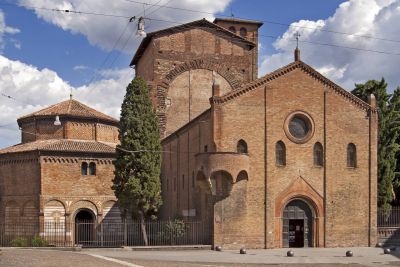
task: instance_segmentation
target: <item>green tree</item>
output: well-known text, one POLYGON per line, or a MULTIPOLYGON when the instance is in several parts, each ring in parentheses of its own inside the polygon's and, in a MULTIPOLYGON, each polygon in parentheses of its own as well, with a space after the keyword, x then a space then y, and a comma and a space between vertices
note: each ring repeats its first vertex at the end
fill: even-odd
POLYGON ((396 172, 396 165, 397 161, 396 157, 399 151, 398 139, 399 139, 399 127, 400 118, 399 113, 394 107, 400 108, 399 91, 393 96, 387 92, 387 84, 383 78, 379 81, 375 80, 371 80, 363 84, 356 84, 356 86, 352 93, 365 101, 367 101, 369 95, 374 94, 376 98, 378 110, 378 205, 388 212, 391 206, 390 206, 395 197, 394 194, 394 187, 396 172))
MULTIPOLYGON (((394 112, 394 114, 397 118, 397 120, 393 122, 392 123, 392 127, 396 129, 400 132, 399 128, 400 128, 400 123, 398 118, 400 117, 400 87, 397 87, 394 91, 394 92, 391 98, 390 105, 394 112)), ((397 149, 396 158, 396 165, 395 176, 393 184, 395 195, 395 204, 399 206, 400 200, 399 201, 400 193, 400 148, 397 149)), ((399 133, 398 132, 396 143, 398 147, 400 143, 400 133, 399 133)))
POLYGON ((145 225, 145 220, 155 217, 162 203, 161 194, 160 172, 161 164, 161 148, 158 121, 149 96, 149 92, 145 82, 141 77, 136 77, 127 87, 121 110, 119 135, 120 145, 117 146, 117 155, 114 162, 115 168, 112 190, 113 189, 121 207, 123 208, 135 218, 139 219, 141 223, 141 228, 146 247, 148 244, 148 240, 145 225))

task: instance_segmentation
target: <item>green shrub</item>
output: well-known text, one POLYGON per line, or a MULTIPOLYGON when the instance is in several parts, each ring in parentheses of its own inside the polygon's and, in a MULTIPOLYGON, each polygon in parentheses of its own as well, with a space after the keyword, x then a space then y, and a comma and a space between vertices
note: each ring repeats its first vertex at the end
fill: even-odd
POLYGON ((170 220, 166 222, 164 228, 162 232, 159 232, 159 237, 161 241, 162 242, 166 242, 171 245, 176 245, 180 243, 180 239, 186 234, 186 225, 184 221, 178 218, 172 220, 170 220))
POLYGON ((20 237, 18 237, 14 239, 11 242, 11 246, 14 247, 27 247, 28 245, 28 240, 26 238, 20 237))
POLYGON ((32 242, 31 242, 33 247, 47 247, 48 245, 48 241, 47 241, 40 237, 41 236, 36 235, 32 240, 32 242))

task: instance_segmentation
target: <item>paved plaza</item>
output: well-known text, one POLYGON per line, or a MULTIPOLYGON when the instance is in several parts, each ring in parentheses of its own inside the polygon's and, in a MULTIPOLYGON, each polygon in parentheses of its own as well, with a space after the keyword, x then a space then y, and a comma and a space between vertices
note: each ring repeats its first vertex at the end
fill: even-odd
POLYGON ((296 266, 346 266, 350 267, 373 266, 400 266, 400 254, 397 250, 390 255, 384 254, 382 249, 376 248, 351 248, 354 254, 354 257, 345 257, 346 248, 333 248, 293 249, 295 256, 290 258, 286 256, 287 249, 259 250, 248 250, 246 255, 242 255, 237 251, 225 251, 219 252, 208 250, 135 251, 128 249, 84 249, 78 252, 38 249, 24 249, 2 248, 0 258, 0 266, 8 266, 12 267, 21 266, 33 267, 49 266, 64 267, 75 266, 114 267, 128 266, 133 267, 144 266, 148 267, 163 266, 167 267, 178 266, 189 266, 193 267, 202 266, 287 266, 293 267, 296 266))

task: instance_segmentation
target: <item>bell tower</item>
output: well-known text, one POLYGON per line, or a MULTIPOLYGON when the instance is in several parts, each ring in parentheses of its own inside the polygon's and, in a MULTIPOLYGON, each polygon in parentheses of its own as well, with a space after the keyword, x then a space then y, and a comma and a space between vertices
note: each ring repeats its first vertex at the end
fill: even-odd
POLYGON ((264 23, 260 21, 250 20, 246 20, 234 18, 217 18, 212 22, 214 23, 254 43, 256 46, 252 51, 252 80, 258 79, 258 30, 264 23))

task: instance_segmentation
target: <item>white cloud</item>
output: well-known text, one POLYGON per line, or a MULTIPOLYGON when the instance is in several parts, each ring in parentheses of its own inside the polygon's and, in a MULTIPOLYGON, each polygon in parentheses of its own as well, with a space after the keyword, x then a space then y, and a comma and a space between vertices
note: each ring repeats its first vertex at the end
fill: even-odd
MULTIPOLYGON (((85 35, 92 45, 96 45, 107 50, 111 50, 126 26, 128 22, 128 18, 120 18, 80 14, 55 12, 38 9, 34 11, 38 17, 48 22, 56 25, 64 30, 85 35)), ((21 5, 73 10, 97 13, 119 15, 130 17, 135 16, 143 16, 143 4, 138 4, 125 0, 109 1, 87 0, 18 0, 21 5)), ((175 0, 171 1, 165 0, 160 1, 156 0, 148 1, 140 0, 137 2, 143 2, 152 4, 177 6, 177 7, 213 13, 222 12, 227 6, 231 0, 175 0)), ((190 12, 185 12, 168 8, 161 8, 158 6, 144 6, 147 8, 146 13, 146 17, 170 21, 186 22, 205 17, 212 18, 212 16, 205 14, 190 12)), ((126 47, 123 46, 136 31, 136 22, 132 22, 128 27, 116 49, 121 50, 125 52, 132 53, 140 41, 140 38, 132 37, 126 47)), ((147 31, 152 31, 172 25, 171 23, 156 21, 150 21, 146 20, 146 27, 147 31)))
POLYGON ((133 70, 129 68, 114 70, 106 70, 107 77, 103 76, 100 80, 84 86, 78 87, 73 87, 59 77, 56 72, 45 68, 41 70, 33 66, 17 61, 12 60, 0 55, 0 94, 13 96, 16 100, 1 97, 0 106, 0 147, 4 147, 10 145, 18 143, 20 139, 20 134, 17 128, 16 119, 21 116, 28 114, 55 103, 68 99, 71 88, 75 99, 116 118, 120 116, 120 108, 125 92, 126 87, 134 75, 133 70))
POLYGON ((80 70, 84 70, 88 69, 88 66, 84 65, 77 65, 73 67, 73 70, 78 71, 80 70))
MULTIPOLYGON (((320 43, 335 44, 343 46, 394 53, 400 53, 399 42, 392 42, 368 38, 358 37, 354 35, 367 35, 386 39, 399 40, 398 34, 400 30, 400 1, 392 0, 350 0, 341 4, 332 16, 324 20, 312 21, 303 20, 292 23, 288 30, 278 39, 273 43, 278 52, 264 58, 260 65, 260 73, 264 74, 293 61, 293 52, 295 45, 293 34, 298 30, 301 35, 300 40, 320 43), (318 29, 355 34, 351 35, 335 34, 318 30, 318 29)), ((301 57, 303 61, 309 64, 339 84, 350 90, 354 88, 354 83, 361 83, 371 79, 379 79, 384 76, 392 88, 400 85, 400 78, 398 74, 398 68, 399 56, 391 55, 318 45, 313 45, 306 43, 300 43, 301 57)))
MULTIPOLYGON (((20 32, 21 31, 17 28, 11 27, 6 25, 5 18, 3 11, 0 8, 0 53, 2 53, 5 44, 4 37, 7 34, 11 35, 12 34, 16 34, 20 32)), ((14 46, 18 49, 20 49, 21 46, 19 42, 13 42, 14 46)))

